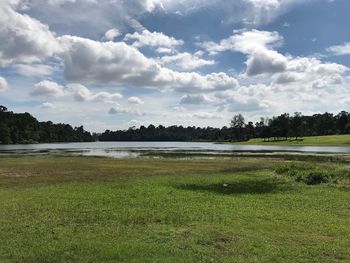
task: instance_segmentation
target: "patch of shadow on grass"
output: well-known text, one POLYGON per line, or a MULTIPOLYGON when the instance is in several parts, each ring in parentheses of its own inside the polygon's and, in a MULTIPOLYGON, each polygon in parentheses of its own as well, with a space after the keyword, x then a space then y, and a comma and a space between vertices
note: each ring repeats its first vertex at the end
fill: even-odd
POLYGON ((284 191, 288 191, 291 190, 291 186, 284 182, 278 181, 273 179, 255 180, 250 179, 248 180, 244 180, 231 182, 227 182, 212 184, 185 184, 174 186, 178 189, 191 191, 204 192, 211 192, 217 194, 227 195, 242 194, 261 194, 276 193, 284 191))

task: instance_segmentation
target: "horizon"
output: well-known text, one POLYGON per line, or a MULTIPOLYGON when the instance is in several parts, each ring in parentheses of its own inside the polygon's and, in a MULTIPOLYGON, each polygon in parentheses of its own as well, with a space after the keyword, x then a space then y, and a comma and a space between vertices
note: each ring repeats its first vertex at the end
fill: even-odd
POLYGON ((260 117, 271 117, 286 113, 301 112, 305 115, 328 112, 336 114, 343 110, 349 111, 350 93, 350 36, 348 32, 350 25, 350 7, 346 0, 273 0, 269 1, 253 0, 239 0, 234 3, 224 0, 211 1, 197 0, 184 1, 162 0, 133 0, 126 3, 115 1, 56 0, 44 1, 5 0, 0 5, 0 38, 9 40, 0 44, 0 102, 13 112, 28 112, 41 121, 51 121, 55 123, 67 123, 76 127, 83 125, 88 131, 125 130, 132 126, 162 125, 166 127, 175 125, 218 128, 228 126, 233 114, 242 113, 247 120, 258 121, 260 117))

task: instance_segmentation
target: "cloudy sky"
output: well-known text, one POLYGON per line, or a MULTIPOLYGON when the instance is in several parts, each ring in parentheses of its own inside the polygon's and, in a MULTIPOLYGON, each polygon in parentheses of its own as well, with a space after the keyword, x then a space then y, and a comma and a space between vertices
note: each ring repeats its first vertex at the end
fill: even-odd
POLYGON ((83 124, 89 131, 102 131, 106 129, 125 129, 131 126, 154 124, 171 125, 223 126, 228 124, 231 116, 239 112, 249 119, 256 120, 261 116, 270 116, 287 112, 301 111, 305 114, 330 111, 350 110, 350 0, 123 0, 0 0, 0 103, 17 112, 28 111, 41 120, 70 123, 75 126, 83 124))

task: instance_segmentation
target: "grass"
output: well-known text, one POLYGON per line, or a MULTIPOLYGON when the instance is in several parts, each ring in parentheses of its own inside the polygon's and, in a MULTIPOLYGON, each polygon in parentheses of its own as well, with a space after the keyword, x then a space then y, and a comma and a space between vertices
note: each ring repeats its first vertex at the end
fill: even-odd
POLYGON ((295 140, 291 140, 269 141, 265 141, 262 139, 258 138, 249 140, 250 141, 244 142, 240 142, 237 144, 248 145, 271 145, 294 146, 346 146, 350 147, 350 135, 330 135, 328 136, 316 136, 304 137, 301 139, 295 140))
POLYGON ((301 161, 292 161, 268 158, 224 158, 180 159, 173 158, 159 159, 153 158, 122 160, 88 157, 0 157, 0 262, 350 262, 350 256, 350 190, 347 174, 339 184, 325 183, 313 186, 291 180, 290 173, 294 165, 299 173, 304 166, 310 170, 347 171, 348 163, 301 161))

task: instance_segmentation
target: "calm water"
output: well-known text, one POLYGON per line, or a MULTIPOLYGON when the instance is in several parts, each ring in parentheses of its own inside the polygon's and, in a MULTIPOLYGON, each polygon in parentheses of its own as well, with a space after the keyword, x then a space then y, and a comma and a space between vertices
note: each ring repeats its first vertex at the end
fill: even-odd
POLYGON ((0 154, 34 154, 39 155, 56 154, 73 155, 96 156, 123 157, 136 157, 143 154, 155 153, 219 153, 250 152, 259 152, 263 151, 270 152, 297 152, 320 153, 350 153, 350 147, 326 147, 304 146, 279 146, 257 145, 243 145, 221 144, 202 142, 93 142, 91 143, 72 143, 50 144, 15 145, 0 145, 0 154))

